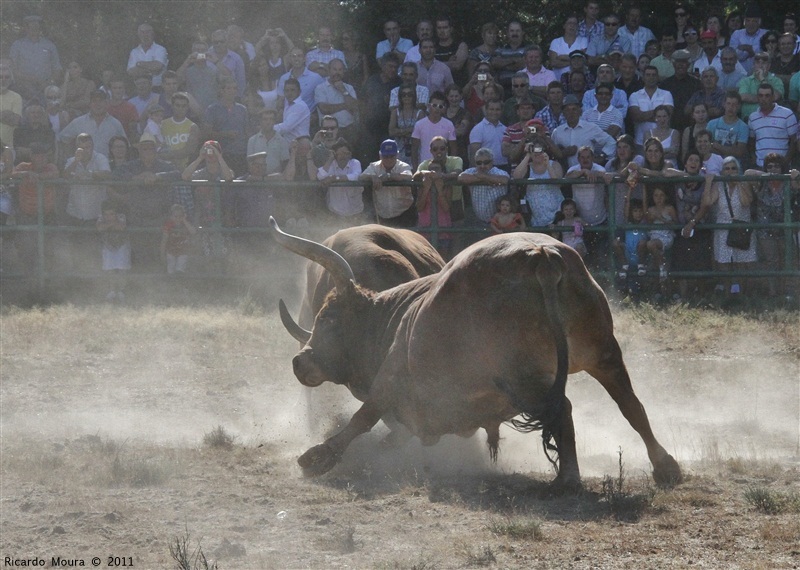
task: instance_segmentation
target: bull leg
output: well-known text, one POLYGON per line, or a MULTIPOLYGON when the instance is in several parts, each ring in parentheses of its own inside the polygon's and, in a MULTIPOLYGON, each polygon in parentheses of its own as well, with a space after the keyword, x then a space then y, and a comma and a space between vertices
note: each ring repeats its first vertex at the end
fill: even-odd
POLYGON ((380 419, 382 414, 374 402, 366 401, 352 417, 345 428, 321 444, 313 447, 307 451, 297 460, 303 471, 304 475, 313 477, 321 475, 327 472, 337 464, 345 450, 356 437, 371 430, 380 419))
POLYGON ((572 416, 572 404, 566 396, 563 401, 562 411, 558 427, 554 435, 555 442, 558 449, 559 465, 558 474, 552 484, 553 490, 560 492, 572 492, 579 491, 582 487, 580 473, 577 458, 574 426, 572 416))
POLYGON ((382 418, 384 423, 389 428, 390 433, 380 441, 380 445, 386 449, 395 449, 401 447, 410 441, 413 436, 409 430, 395 418, 394 414, 387 414, 382 418))
POLYGON ((617 404, 620 410, 629 423, 639 434, 646 446, 648 455, 654 469, 653 476, 657 484, 667 486, 676 484, 682 481, 681 469, 675 460, 656 439, 653 433, 645 410, 632 388, 631 382, 616 342, 613 353, 595 367, 586 370, 598 380, 617 404))

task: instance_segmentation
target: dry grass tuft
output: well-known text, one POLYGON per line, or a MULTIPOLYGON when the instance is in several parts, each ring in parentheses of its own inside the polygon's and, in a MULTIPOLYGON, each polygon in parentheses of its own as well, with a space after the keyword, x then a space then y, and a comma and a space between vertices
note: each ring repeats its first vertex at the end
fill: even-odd
POLYGON ((490 545, 481 545, 476 552, 469 547, 464 546, 464 554, 466 561, 466 565, 469 567, 484 567, 489 566, 497 562, 495 554, 490 545))
POLYGON ((784 493, 761 486, 749 486, 744 493, 744 497, 747 502, 757 510, 766 514, 774 515, 787 512, 794 513, 800 513, 800 494, 794 492, 788 493, 784 493))
POLYGON ((203 551, 199 542, 195 548, 191 550, 190 543, 190 537, 187 529, 182 536, 175 537, 169 546, 170 554, 177 564, 178 570, 218 570, 217 562, 209 563, 203 551))
POLYGON ((493 520, 487 526, 488 530, 494 534, 518 540, 539 540, 543 539, 542 523, 539 520, 531 519, 507 518, 503 520, 493 520))
POLYGON ((223 426, 219 425, 209 432, 205 433, 203 437, 203 444, 214 449, 219 449, 228 450, 232 449, 236 441, 236 436, 228 433, 223 426))

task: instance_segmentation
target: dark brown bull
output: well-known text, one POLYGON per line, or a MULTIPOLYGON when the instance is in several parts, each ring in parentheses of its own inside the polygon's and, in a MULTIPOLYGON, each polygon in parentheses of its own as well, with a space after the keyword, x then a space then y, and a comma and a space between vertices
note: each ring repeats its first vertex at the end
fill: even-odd
MULTIPOLYGON (((444 434, 466 434, 484 427, 492 456, 496 456, 500 424, 509 421, 520 430, 542 429, 546 445, 553 439, 560 459, 555 485, 572 489, 581 486, 570 403, 564 393, 567 374, 585 370, 598 380, 617 403, 624 416, 643 439, 659 485, 681 481, 680 467, 653 436, 645 410, 635 395, 616 339, 606 298, 573 249, 543 234, 522 233, 497 236, 483 240, 463 251, 439 272, 375 294, 354 284, 352 270, 340 255, 319 244, 284 234, 272 220, 274 237, 285 247, 322 265, 332 276, 336 287, 316 316, 311 333, 303 333, 308 342, 292 361, 299 382, 312 388, 326 381, 347 385, 363 404, 343 430, 303 454, 298 460, 307 475, 319 475, 331 469, 354 438, 370 430, 382 416, 391 415, 427 444, 433 444, 444 434)), ((288 328, 297 334, 299 327, 289 321, 288 328)))

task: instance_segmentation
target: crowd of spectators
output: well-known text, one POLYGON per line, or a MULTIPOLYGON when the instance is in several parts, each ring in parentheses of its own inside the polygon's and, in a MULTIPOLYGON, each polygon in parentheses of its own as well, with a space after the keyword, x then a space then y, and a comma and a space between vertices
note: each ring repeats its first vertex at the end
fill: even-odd
MULTIPOLYGON (((355 30, 316 29, 316 45, 307 46, 278 27, 259 32, 234 25, 208 32, 174 55, 156 42, 158 32, 149 22, 140 25, 126 65, 93 71, 72 60, 63 68, 58 47, 46 38, 40 16, 25 17, 24 31, 0 62, 0 139, 3 145, 0 223, 34 224, 43 212, 45 223, 121 232, 144 228, 123 239, 103 237, 103 262, 118 271, 131 264, 109 248, 129 247, 133 266, 179 273, 191 266, 186 256, 205 257, 223 271, 231 248, 258 249, 261 233, 233 239, 219 228, 265 227, 270 214, 297 233, 375 222, 400 227, 429 227, 435 205, 439 249, 449 258, 473 238, 446 229, 464 225, 495 233, 532 228, 559 236, 591 260, 612 248, 600 228, 609 223, 668 226, 620 232, 615 244, 621 279, 652 273, 666 280, 670 258, 677 268, 781 267, 785 243, 782 229, 758 230, 745 250, 727 245, 727 230, 703 230, 702 224, 738 220, 780 223, 795 205, 784 200, 798 189, 800 90, 800 40, 797 15, 788 14, 775 21, 779 29, 765 30, 758 6, 730 14, 696 13, 676 2, 673 21, 643 25, 640 7, 603 15, 596 0, 587 0, 580 13, 564 16, 563 35, 538 45, 528 41, 520 21, 482 24, 479 45, 468 46, 445 15, 418 21, 412 41, 395 19, 383 23, 384 39, 368 50, 361 50, 355 30), (779 173, 791 174, 787 193, 782 182, 726 182, 725 175, 779 173), (74 179, 72 185, 45 186, 40 205, 36 189, 41 179, 74 179), (706 175, 706 184, 680 179, 706 175), (675 177, 667 183, 647 181, 653 177, 675 177), (616 211, 609 211, 609 191, 615 197, 616 211), (565 179, 575 182, 561 186, 545 181, 565 179)), ((32 267, 35 248, 30 231, 2 240, 32 267)), ((87 247, 86 232, 68 233, 71 248, 87 247)), ((784 284, 771 278, 768 293, 781 294, 784 284)), ((743 291, 745 283, 726 285, 727 291, 743 291)))

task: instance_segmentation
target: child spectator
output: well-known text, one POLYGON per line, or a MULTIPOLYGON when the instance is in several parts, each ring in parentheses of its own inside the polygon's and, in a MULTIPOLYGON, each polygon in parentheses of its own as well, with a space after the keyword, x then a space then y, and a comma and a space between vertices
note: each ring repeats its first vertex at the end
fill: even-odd
POLYGON ((525 222, 523 216, 519 213, 514 199, 508 195, 504 195, 497 199, 496 206, 497 212, 490 221, 491 229, 498 234, 521 230, 525 229, 525 222))
POLYGON ((165 149, 165 141, 161 131, 161 123, 165 117, 165 109, 159 105, 153 105, 147 110, 148 116, 146 124, 142 133, 149 133, 155 138, 157 145, 156 151, 158 152, 165 149))
POLYGON ((101 215, 96 224, 97 229, 100 233, 102 248, 102 267, 108 289, 106 300, 111 301, 124 301, 125 277, 126 273, 131 267, 131 251, 130 240, 126 230, 126 219, 124 214, 120 212, 117 204, 111 200, 105 200, 101 206, 101 215))
POLYGON ((170 209, 170 217, 164 224, 162 230, 161 252, 162 260, 166 261, 168 274, 172 275, 176 273, 181 274, 185 273, 191 246, 191 236, 196 233, 196 229, 188 220, 184 206, 175 203, 170 209))
MULTIPOLYGON (((648 232, 648 239, 646 243, 647 252, 651 254, 655 264, 659 270, 659 277, 663 282, 667 277, 667 271, 664 259, 664 253, 672 246, 675 234, 673 230, 667 229, 653 229, 648 232)), ((648 208, 645 217, 648 222, 656 225, 677 223, 678 219, 677 211, 667 200, 667 194, 663 187, 655 187, 653 191, 653 205, 648 208)))
POLYGON ((557 227, 567 227, 572 228, 572 231, 565 231, 561 232, 561 241, 573 248, 580 254, 582 258, 586 256, 588 252, 583 239, 583 231, 585 223, 577 214, 577 205, 575 201, 571 199, 566 199, 562 201, 561 206, 554 219, 553 225, 557 227))
MULTIPOLYGON (((618 237, 614 242, 614 248, 617 258, 623 261, 618 277, 623 280, 627 280, 629 268, 633 266, 637 268, 638 276, 646 275, 646 265, 640 262, 645 260, 646 253, 647 233, 641 229, 625 229, 624 244, 618 237)), ((645 212, 642 200, 625 197, 625 216, 627 221, 632 224, 643 224, 645 212)))

